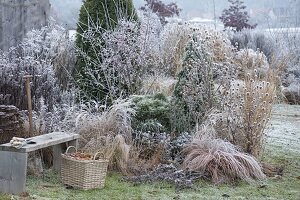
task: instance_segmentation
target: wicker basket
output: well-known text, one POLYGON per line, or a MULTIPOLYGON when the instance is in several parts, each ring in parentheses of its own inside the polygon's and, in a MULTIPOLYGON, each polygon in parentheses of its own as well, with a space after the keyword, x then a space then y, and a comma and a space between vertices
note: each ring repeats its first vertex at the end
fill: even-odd
POLYGON ((107 172, 108 160, 102 159, 96 161, 97 152, 94 156, 92 160, 77 160, 70 156, 68 156, 68 151, 70 147, 74 148, 76 147, 71 146, 67 148, 67 149, 65 154, 62 154, 62 158, 61 175, 63 183, 70 186, 87 190, 87 189, 100 188, 104 187, 106 174, 107 172))

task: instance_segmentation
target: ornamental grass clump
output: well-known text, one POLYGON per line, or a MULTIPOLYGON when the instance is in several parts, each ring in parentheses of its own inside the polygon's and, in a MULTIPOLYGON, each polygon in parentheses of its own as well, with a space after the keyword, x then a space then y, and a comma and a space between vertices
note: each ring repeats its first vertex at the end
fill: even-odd
POLYGON ((193 31, 189 25, 167 24, 164 29, 161 35, 162 44, 161 45, 162 56, 163 64, 167 71, 167 75, 174 77, 182 70, 185 51, 186 50, 186 46, 189 42, 193 31))
POLYGON ((186 156, 183 163, 183 168, 186 170, 198 172, 201 174, 204 174, 211 178, 212 182, 216 184, 227 183, 235 181, 239 179, 243 180, 250 183, 256 180, 261 180, 265 178, 265 176, 262 171, 261 167, 254 157, 247 154, 243 153, 235 146, 229 142, 219 139, 213 139, 209 137, 205 138, 199 139, 194 139, 191 143, 185 146, 183 152, 186 156))
POLYGON ((108 139, 113 138, 119 134, 123 135, 126 141, 131 141, 132 128, 131 127, 131 119, 135 112, 133 108, 131 108, 131 102, 123 100, 122 101, 118 101, 105 111, 101 113, 91 113, 87 111, 82 111, 76 118, 75 125, 77 133, 81 135, 81 145, 84 149, 88 149, 91 151, 96 151, 103 146, 103 139, 108 139))

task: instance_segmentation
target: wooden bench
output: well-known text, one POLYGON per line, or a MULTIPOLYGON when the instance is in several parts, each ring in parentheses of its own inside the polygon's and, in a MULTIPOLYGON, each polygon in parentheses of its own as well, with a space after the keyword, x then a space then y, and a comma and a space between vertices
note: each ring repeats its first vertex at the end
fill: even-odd
POLYGON ((12 147, 10 143, 0 145, 0 192, 5 193, 15 194, 19 194, 26 191, 25 190, 27 167, 27 163, 28 153, 37 150, 48 147, 53 147, 53 168, 59 172, 61 167, 61 153, 63 153, 66 144, 72 146, 77 146, 79 135, 70 133, 58 132, 55 132, 47 134, 38 136, 30 138, 30 141, 35 142, 34 144, 27 144, 19 149, 12 147))

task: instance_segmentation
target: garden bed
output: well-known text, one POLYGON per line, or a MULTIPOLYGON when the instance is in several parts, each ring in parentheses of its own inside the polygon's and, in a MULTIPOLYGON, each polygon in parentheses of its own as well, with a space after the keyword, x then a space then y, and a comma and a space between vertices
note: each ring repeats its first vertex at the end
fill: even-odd
POLYGON ((152 184, 145 184, 137 185, 123 181, 122 176, 115 173, 109 174, 105 187, 99 190, 95 190, 83 191, 65 188, 59 180, 59 176, 50 171, 42 178, 34 177, 30 176, 27 183, 28 193, 23 195, 28 197, 21 197, 5 195, 1 195, 0 199, 97 199, 128 199, 215 199, 249 199, 281 199, 294 200, 300 197, 300 161, 299 157, 300 147, 299 143, 300 137, 299 116, 300 110, 300 106, 276 105, 273 112, 272 118, 267 131, 268 138, 265 152, 263 160, 278 165, 284 165, 283 177, 278 176, 270 178, 262 182, 255 184, 249 184, 242 182, 232 185, 223 185, 213 186, 210 182, 202 181, 195 183, 193 189, 176 190, 174 185, 160 182, 152 184))

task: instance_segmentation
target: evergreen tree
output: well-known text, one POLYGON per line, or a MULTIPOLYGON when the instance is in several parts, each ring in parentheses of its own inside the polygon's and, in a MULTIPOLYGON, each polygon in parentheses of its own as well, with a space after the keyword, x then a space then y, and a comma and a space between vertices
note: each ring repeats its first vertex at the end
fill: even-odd
POLYGON ((132 0, 84 0, 83 4, 80 10, 79 21, 77 28, 76 45, 80 53, 77 57, 75 79, 84 97, 98 101, 103 101, 106 97, 107 92, 105 82, 96 85, 91 82, 91 76, 104 77, 102 70, 97 65, 94 61, 101 62, 100 58, 96 55, 102 50, 103 42, 101 35, 103 32, 114 29, 118 23, 119 20, 137 20, 137 15, 133 5, 132 0), (86 72, 86 66, 96 73, 91 74, 86 72))
POLYGON ((243 29, 252 29, 256 28, 257 24, 252 25, 248 23, 250 17, 249 16, 247 12, 246 10, 245 12, 246 7, 244 4, 244 2, 239 0, 228 0, 231 5, 230 5, 229 9, 224 9, 220 18, 220 19, 223 23, 226 29, 228 27, 234 28, 235 31, 240 31, 243 29))
POLYGON ((133 5, 132 0, 84 0, 83 4, 81 7, 79 17, 79 22, 77 28, 77 33, 76 44, 80 47, 85 47, 84 42, 81 35, 90 28, 93 27, 100 26, 104 31, 109 29, 114 28, 120 18, 127 17, 127 19, 133 19, 137 20, 137 15, 133 5))

